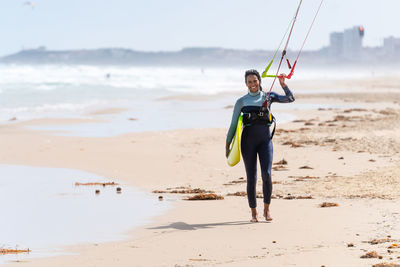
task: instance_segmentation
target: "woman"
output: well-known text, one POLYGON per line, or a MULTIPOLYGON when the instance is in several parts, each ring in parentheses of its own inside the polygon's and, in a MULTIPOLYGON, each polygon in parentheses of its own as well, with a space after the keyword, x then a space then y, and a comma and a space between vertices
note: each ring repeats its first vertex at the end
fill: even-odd
POLYGON ((252 215, 251 222, 258 222, 256 206, 257 159, 257 153, 259 158, 263 183, 264 209, 264 216, 267 221, 272 220, 269 208, 271 199, 272 188, 271 173, 273 154, 273 148, 269 126, 271 122, 265 114, 266 112, 260 112, 262 105, 268 95, 268 111, 272 102, 287 103, 294 101, 294 96, 285 83, 285 79, 286 75, 282 74, 279 80, 280 84, 286 95, 280 95, 273 92, 269 94, 262 91, 260 74, 255 70, 248 70, 245 74, 245 82, 248 88, 248 93, 237 100, 234 109, 231 124, 227 135, 226 144, 226 157, 228 157, 230 144, 234 136, 240 114, 243 113, 243 123, 244 127, 241 139, 241 149, 247 177, 247 192, 248 200, 252 215))

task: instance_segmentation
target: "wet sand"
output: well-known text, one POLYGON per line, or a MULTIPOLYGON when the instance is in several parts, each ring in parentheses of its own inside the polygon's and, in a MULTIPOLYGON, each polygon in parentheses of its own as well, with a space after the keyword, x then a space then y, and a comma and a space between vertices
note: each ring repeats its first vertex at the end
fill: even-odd
MULTIPOLYGON (((246 191, 243 162, 232 168, 227 165, 224 155, 226 129, 193 129, 131 134, 102 138, 55 136, 48 132, 36 131, 25 128, 30 122, 16 122, 0 126, 0 163, 52 167, 74 168, 109 177, 150 192, 154 190, 177 190, 181 187, 211 191, 225 198, 221 200, 195 201, 172 201, 174 207, 167 214, 156 217, 149 225, 129 231, 127 240, 109 243, 77 245, 65 248, 71 255, 31 260, 21 263, 11 263, 10 266, 187 266, 219 265, 240 266, 370 266, 380 263, 400 263, 400 248, 395 245, 400 243, 400 207, 398 203, 400 196, 400 130, 400 107, 399 103, 400 81, 392 78, 388 84, 386 78, 374 78, 368 82, 354 81, 340 81, 324 83, 318 81, 294 82, 292 86, 298 104, 317 103, 344 104, 344 108, 286 111, 295 114, 296 121, 279 125, 274 141, 273 199, 271 206, 273 222, 249 223, 250 213, 245 196, 229 196, 227 194, 246 191), (318 94, 317 88, 345 87, 349 90, 340 94, 318 94), (379 258, 360 258, 372 251, 376 251, 379 258), (315 93, 301 94, 305 88, 315 88, 315 93), (337 203, 332 207, 321 207, 322 202, 337 203)), ((154 199, 162 195, 164 201, 187 197, 194 194, 154 193, 154 199)), ((258 212, 262 215, 262 201, 260 197, 258 212)), ((58 120, 47 120, 51 124, 58 120)), ((261 181, 257 188, 261 192, 261 181)))
POLYGON ((0 172, 2 176, 0 180, 0 203, 4 203, 1 210, 2 221, 0 219, 1 239, 0 248, 6 248, 7 250, 0 249, 0 264, 17 259, 28 259, 64 254, 60 247, 80 243, 96 243, 122 240, 126 237, 122 233, 137 226, 147 224, 150 218, 163 213, 168 209, 169 203, 157 201, 151 194, 138 191, 120 184, 115 181, 110 182, 106 177, 97 177, 93 174, 70 169, 52 168, 42 168, 17 165, 6 165, 0 164, 0 172), (127 209, 135 209, 136 213, 126 212, 127 209), (30 253, 25 253, 21 251, 30 249, 30 253))

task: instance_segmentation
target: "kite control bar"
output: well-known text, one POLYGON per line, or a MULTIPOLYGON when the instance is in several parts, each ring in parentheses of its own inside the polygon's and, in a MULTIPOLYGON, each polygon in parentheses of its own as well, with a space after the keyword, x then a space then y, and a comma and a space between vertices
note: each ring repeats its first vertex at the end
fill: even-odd
MULTIPOLYGON (((288 59, 286 59, 290 70, 291 70, 289 74, 284 78, 289 79, 291 79, 292 75, 293 77, 295 67, 297 63, 297 59, 294 63, 292 67, 288 59)), ((267 72, 269 68, 272 64, 273 61, 271 61, 269 65, 268 65, 266 69, 263 73, 262 76, 263 78, 268 77, 277 78, 281 78, 284 76, 280 75, 275 75, 267 74, 267 72)))

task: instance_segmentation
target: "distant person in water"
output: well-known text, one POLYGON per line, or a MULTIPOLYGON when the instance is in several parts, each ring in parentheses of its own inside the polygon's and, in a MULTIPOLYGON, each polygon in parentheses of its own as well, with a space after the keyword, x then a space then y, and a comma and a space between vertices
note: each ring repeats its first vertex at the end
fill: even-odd
POLYGON ((258 155, 261 168, 261 175, 263 182, 263 186, 264 216, 267 221, 271 221, 270 204, 271 200, 272 188, 271 172, 273 157, 273 147, 270 130, 271 122, 263 112, 259 112, 268 95, 268 108, 269 112, 273 102, 284 103, 289 103, 295 100, 292 93, 285 83, 285 79, 286 75, 282 74, 279 81, 285 95, 280 95, 274 92, 268 93, 262 91, 260 74, 255 70, 249 70, 245 72, 245 82, 248 89, 248 93, 237 100, 234 109, 232 119, 226 140, 226 157, 228 157, 230 145, 234 136, 240 114, 243 113, 243 130, 241 138, 241 150, 247 177, 247 195, 252 217, 251 222, 258 222, 258 216, 256 208, 257 204, 256 199, 257 165, 257 155, 258 155))

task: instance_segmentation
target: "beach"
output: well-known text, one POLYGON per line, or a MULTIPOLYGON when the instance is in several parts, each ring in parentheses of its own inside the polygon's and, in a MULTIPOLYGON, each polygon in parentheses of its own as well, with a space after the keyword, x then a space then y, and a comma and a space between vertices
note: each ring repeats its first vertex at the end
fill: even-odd
MULTIPOLYGON (((228 122, 226 116, 215 120, 227 122, 218 127, 201 122, 203 126, 193 127, 193 122, 180 129, 138 131, 109 136, 73 136, 53 128, 39 128, 48 125, 84 125, 98 122, 95 117, 87 118, 66 117, 18 119, 0 125, 0 163, 44 167, 75 169, 103 176, 149 193, 154 198, 171 204, 171 209, 154 217, 146 224, 127 231, 125 239, 112 242, 90 242, 62 247, 68 254, 42 258, 14 260, 4 266, 239 266, 370 266, 387 263, 379 266, 400 266, 400 156, 400 79, 393 75, 364 78, 296 80, 287 82, 296 97, 295 106, 274 104, 272 108, 292 119, 282 122, 278 120, 277 131, 274 137, 273 194, 271 205, 272 223, 262 221, 262 198, 258 198, 259 223, 250 223, 251 214, 245 197, 246 185, 243 161, 233 168, 227 165, 224 151, 228 122), (170 192, 191 189, 202 189, 224 197, 220 200, 189 201, 184 199, 196 194, 170 192)), ((196 95, 179 94, 156 97, 165 106, 172 105, 178 100, 187 103, 196 102, 196 95)), ((233 109, 224 102, 213 101, 220 106, 212 106, 204 112, 218 111, 229 115, 233 109)), ((109 115, 124 113, 125 104, 118 107, 100 109, 94 114, 109 115)), ((235 99, 246 92, 236 91, 229 95, 229 99, 235 99)), ((136 213, 135 209, 129 209, 129 203, 125 203, 127 213, 136 213)), ((199 99, 216 98, 218 96, 198 96, 199 99)), ((142 112, 134 115, 140 121, 142 112)), ((261 178, 256 188, 261 191, 261 178)), ((123 116, 127 122, 130 115, 123 116)))

